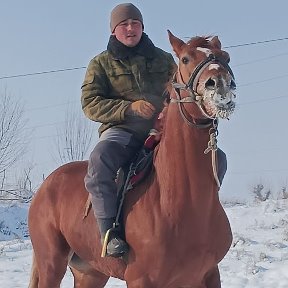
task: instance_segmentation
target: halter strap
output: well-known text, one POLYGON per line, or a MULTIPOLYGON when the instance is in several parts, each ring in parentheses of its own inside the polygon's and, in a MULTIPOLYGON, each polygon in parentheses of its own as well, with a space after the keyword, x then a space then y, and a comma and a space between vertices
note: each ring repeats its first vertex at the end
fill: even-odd
POLYGON ((176 72, 173 77, 172 84, 177 96, 177 99, 171 98, 170 101, 172 103, 177 103, 182 116, 186 122, 191 122, 187 118, 183 112, 183 108, 181 107, 181 103, 191 103, 195 102, 198 106, 204 116, 211 119, 215 119, 217 117, 212 117, 207 114, 204 110, 201 102, 203 97, 196 92, 198 81, 203 71, 212 63, 218 63, 226 69, 234 80, 234 75, 231 68, 226 61, 224 61, 215 55, 211 53, 207 58, 198 64, 191 74, 186 85, 182 78, 181 73, 178 66, 178 72, 181 78, 182 83, 178 83, 176 79, 176 72), (190 95, 181 99, 180 94, 180 90, 184 90, 188 91, 190 95))
POLYGON ((186 123, 190 126, 201 129, 207 128, 211 126, 216 118, 212 118, 207 115, 206 114, 199 103, 201 99, 197 99, 198 97, 203 98, 200 96, 196 96, 195 94, 191 93, 193 91, 189 90, 190 96, 189 96, 182 98, 180 96, 180 89, 174 88, 174 89, 177 99, 173 98, 170 99, 170 103, 175 103, 178 105, 179 111, 182 117, 186 123), (193 103, 195 102, 196 103, 204 115, 209 119, 208 123, 196 123, 195 121, 191 121, 185 114, 185 112, 182 105, 180 104, 187 103, 193 103))
POLYGON ((224 61, 217 57, 213 54, 211 54, 197 66, 192 73, 189 79, 187 85, 186 83, 187 88, 192 88, 194 92, 195 90, 196 92, 196 86, 199 78, 202 72, 212 63, 218 63, 228 70, 229 73, 234 80, 234 75, 231 68, 230 67, 227 62, 224 61))

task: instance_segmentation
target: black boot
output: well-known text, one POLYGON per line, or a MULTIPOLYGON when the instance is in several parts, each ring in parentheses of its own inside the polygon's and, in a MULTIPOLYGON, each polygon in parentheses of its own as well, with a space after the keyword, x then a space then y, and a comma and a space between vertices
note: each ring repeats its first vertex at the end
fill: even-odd
POLYGON ((107 247, 107 256, 116 257, 120 257, 127 253, 129 249, 128 245, 125 241, 120 238, 118 229, 113 227, 114 219, 115 218, 98 218, 97 221, 99 228, 100 233, 101 235, 101 239, 102 245, 103 245, 106 234, 109 229, 113 228, 110 232, 107 247))

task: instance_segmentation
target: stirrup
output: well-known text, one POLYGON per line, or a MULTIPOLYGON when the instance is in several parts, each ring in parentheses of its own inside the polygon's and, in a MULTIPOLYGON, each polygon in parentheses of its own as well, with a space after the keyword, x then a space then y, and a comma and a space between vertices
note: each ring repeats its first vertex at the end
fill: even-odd
POLYGON ((107 253, 107 246, 109 241, 110 235, 111 232, 115 231, 115 228, 113 227, 108 230, 107 231, 105 235, 102 247, 101 257, 103 258, 106 257, 107 253))
POLYGON ((119 232, 119 228, 117 224, 115 223, 113 223, 113 227, 107 230, 106 234, 105 235, 102 247, 101 257, 103 258, 107 256, 112 256, 107 254, 107 248, 109 241, 111 237, 110 237, 113 232, 119 232))

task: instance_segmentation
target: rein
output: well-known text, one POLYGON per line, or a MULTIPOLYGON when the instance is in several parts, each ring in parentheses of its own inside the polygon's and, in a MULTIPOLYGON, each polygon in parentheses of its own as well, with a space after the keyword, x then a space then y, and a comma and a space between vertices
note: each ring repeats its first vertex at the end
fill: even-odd
MULTIPOLYGON (((208 154, 211 150, 212 156, 212 166, 214 178, 219 189, 220 187, 220 183, 217 171, 217 157, 216 153, 217 149, 218 123, 217 116, 213 117, 209 116, 203 109, 202 104, 203 96, 199 95, 196 91, 198 81, 202 73, 210 64, 215 63, 222 65, 226 69, 234 80, 234 75, 228 63, 215 56, 214 54, 210 54, 205 60, 198 64, 191 74, 187 83, 188 84, 176 82, 176 72, 171 83, 176 95, 176 99, 171 97, 170 103, 177 103, 181 115, 184 120, 188 125, 199 129, 203 129, 212 126, 209 130, 210 139, 208 142, 208 147, 205 149, 204 154, 208 154), (194 121, 189 120, 184 111, 182 103, 196 103, 199 108, 204 116, 211 120, 207 123, 197 123, 194 121), (180 97, 181 90, 187 91, 190 95, 183 98, 180 97)), ((181 73, 178 67, 178 72, 181 78, 182 82, 184 82, 181 73)))

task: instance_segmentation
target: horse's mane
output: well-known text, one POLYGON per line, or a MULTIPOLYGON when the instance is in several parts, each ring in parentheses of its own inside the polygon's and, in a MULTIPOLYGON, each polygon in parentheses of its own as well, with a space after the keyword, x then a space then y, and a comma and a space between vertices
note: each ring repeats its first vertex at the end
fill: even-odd
POLYGON ((187 44, 191 47, 195 48, 197 47, 210 48, 211 46, 210 41, 213 36, 211 35, 207 36, 196 36, 191 38, 191 39, 187 41, 187 44))

